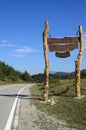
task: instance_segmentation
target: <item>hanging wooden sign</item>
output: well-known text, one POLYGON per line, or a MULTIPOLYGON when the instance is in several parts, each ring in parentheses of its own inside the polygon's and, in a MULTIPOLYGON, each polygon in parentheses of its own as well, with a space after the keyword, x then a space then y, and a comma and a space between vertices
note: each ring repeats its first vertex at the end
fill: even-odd
POLYGON ((60 44, 65 43, 78 43, 79 41, 79 37, 66 37, 62 38, 47 38, 47 44, 54 44, 55 43, 59 44, 62 43, 60 44))
POLYGON ((56 51, 55 56, 61 58, 66 58, 70 56, 70 52, 68 51, 66 52, 61 52, 63 53, 59 52, 57 52, 56 51))
POLYGON ((61 44, 63 45, 57 44, 58 45, 50 44, 49 46, 49 50, 50 52, 55 51, 70 51, 78 48, 78 43, 73 43, 75 44, 70 43, 72 44, 61 44))

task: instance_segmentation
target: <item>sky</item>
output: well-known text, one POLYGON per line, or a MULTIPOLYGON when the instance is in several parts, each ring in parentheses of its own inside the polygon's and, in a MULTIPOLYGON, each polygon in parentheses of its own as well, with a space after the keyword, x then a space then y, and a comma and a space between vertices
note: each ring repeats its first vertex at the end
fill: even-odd
MULTIPOLYGON (((86 17, 86 0, 1 0, 0 3, 0 61, 4 61, 5 63, 10 65, 16 69, 16 70, 24 72, 25 70, 32 75, 33 74, 43 73, 44 71, 45 66, 43 50, 43 39, 42 35, 44 30, 45 22, 47 19, 49 23, 49 34, 52 38, 56 38, 68 36, 77 36, 78 29, 79 25, 82 25, 83 29, 84 47, 84 52, 82 61, 81 65, 81 69, 86 69, 86 17)), ((67 58, 59 58, 55 57, 55 52, 49 52, 50 71, 58 71, 71 72, 75 70, 75 64, 74 62, 77 57, 79 50, 80 49, 78 49, 71 52, 71 56, 67 58)))

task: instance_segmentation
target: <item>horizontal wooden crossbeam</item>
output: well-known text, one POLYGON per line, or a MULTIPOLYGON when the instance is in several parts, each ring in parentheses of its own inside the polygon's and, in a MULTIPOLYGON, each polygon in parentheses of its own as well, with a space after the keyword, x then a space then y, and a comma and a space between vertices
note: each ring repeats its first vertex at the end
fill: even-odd
POLYGON ((50 44, 49 46, 49 50, 50 52, 55 51, 70 51, 78 48, 78 43, 72 43, 74 44, 70 43, 72 44, 61 44, 63 45, 57 44, 58 45, 50 44))
POLYGON ((59 44, 62 43, 60 44, 65 43, 78 43, 79 41, 79 37, 66 37, 62 38, 47 38, 47 44, 54 44, 55 43, 59 44))

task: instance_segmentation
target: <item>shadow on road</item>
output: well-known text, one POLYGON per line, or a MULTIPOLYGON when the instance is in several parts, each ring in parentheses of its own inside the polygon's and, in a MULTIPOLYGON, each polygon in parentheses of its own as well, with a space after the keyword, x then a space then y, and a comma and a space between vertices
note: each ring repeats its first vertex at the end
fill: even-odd
POLYGON ((9 97, 14 97, 15 98, 16 97, 22 99, 27 99, 34 100, 38 100, 37 96, 38 98, 38 95, 29 95, 17 94, 0 94, 0 96, 6 97, 4 96, 9 97))

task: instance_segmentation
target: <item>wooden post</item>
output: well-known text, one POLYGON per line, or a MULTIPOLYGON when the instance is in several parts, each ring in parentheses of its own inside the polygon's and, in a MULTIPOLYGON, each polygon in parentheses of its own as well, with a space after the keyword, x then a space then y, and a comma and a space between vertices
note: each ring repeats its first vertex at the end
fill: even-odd
POLYGON ((49 29, 48 25, 48 21, 46 21, 45 24, 45 28, 43 34, 43 46, 44 52, 45 64, 45 68, 44 72, 45 78, 45 85, 44 83, 45 87, 45 88, 43 96, 43 100, 46 101, 48 99, 49 87, 49 64, 48 51, 47 39, 48 31, 48 27, 49 29))
POLYGON ((82 26, 79 26, 79 36, 80 48, 78 56, 76 60, 75 61, 75 66, 76 80, 76 96, 79 100, 81 98, 80 85, 80 71, 81 61, 82 59, 84 46, 83 45, 83 37, 82 30, 82 26))

